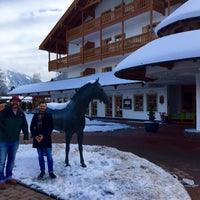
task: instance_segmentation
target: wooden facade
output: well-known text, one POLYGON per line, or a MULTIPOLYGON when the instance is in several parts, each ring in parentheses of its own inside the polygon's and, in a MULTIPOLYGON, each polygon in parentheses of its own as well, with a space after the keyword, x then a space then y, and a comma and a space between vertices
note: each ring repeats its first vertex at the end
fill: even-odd
POLYGON ((39 48, 43 50, 47 50, 49 54, 48 71, 58 71, 66 67, 70 67, 90 62, 104 59, 133 52, 142 46, 156 38, 156 37, 153 31, 153 22, 152 17, 154 11, 165 15, 166 7, 169 11, 171 5, 185 2, 182 0, 169 0, 168 3, 164 0, 135 0, 125 4, 123 0, 122 0, 120 5, 103 13, 99 16, 95 17, 94 10, 102 1, 98 0, 89 1, 87 0, 79 1, 75 0, 71 6, 40 46, 39 48), (149 13, 149 27, 148 31, 130 37, 126 37, 124 27, 124 23, 129 20, 144 14, 145 13, 149 13), (120 40, 107 44, 103 43, 103 30, 110 27, 110 28, 117 24, 121 24, 121 36, 120 40), (99 37, 99 46, 91 45, 93 44, 88 45, 89 41, 85 42, 85 37, 94 33, 98 33, 99 37), (78 39, 80 40, 80 51, 73 54, 69 54, 69 44, 78 39), (56 54, 56 59, 51 59, 51 54, 52 52, 56 54), (90 20, 84 21, 90 15, 90 20), (76 20, 72 23, 72 19, 76 19, 76 20), (69 17, 71 20, 67 20, 69 17))

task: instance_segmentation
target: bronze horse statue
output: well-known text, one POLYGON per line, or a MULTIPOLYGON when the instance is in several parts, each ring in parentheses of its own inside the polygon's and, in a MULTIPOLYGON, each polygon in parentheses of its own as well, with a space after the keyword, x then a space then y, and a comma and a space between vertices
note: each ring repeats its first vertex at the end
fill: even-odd
POLYGON ((70 166, 68 156, 70 148, 70 144, 72 136, 75 132, 77 135, 78 142, 80 157, 80 162, 82 167, 86 167, 83 156, 83 146, 82 148, 84 134, 85 120, 85 115, 90 102, 94 99, 99 99, 101 103, 103 101, 105 104, 109 102, 109 100, 106 94, 103 89, 99 83, 98 78, 95 82, 91 83, 90 82, 81 87, 74 95, 68 104, 67 102, 65 107, 60 109, 53 109, 48 106, 46 111, 52 113, 54 121, 54 129, 56 130, 65 132, 66 149, 66 153, 65 162, 66 166, 70 166))

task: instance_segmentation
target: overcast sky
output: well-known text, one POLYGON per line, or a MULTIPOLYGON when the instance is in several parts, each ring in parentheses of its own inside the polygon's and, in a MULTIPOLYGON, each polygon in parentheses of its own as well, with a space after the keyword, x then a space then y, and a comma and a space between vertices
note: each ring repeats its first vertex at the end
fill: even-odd
POLYGON ((73 1, 74 0, 36 0, 32 1, 26 0, 0 0, 0 9, 1 13, 0 22, 0 69, 6 69, 11 70, 26 74, 32 77, 34 73, 40 73, 40 78, 44 81, 48 81, 55 76, 55 73, 48 72, 48 52, 46 51, 39 50, 39 46, 73 1))

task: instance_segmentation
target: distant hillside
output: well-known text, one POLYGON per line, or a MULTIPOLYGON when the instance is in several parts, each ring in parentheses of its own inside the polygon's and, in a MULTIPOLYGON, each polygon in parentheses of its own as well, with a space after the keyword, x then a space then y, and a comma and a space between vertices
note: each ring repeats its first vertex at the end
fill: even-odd
POLYGON ((42 81, 38 79, 34 79, 27 75, 20 73, 12 71, 6 70, 1 70, 0 68, 0 95, 6 95, 8 91, 12 90, 12 89, 22 85, 24 85, 40 82, 42 81))

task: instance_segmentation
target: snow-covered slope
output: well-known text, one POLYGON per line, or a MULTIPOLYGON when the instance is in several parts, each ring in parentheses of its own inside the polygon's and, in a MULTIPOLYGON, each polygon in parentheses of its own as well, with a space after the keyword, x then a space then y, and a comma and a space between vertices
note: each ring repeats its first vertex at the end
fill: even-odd
POLYGON ((20 73, 8 70, 0 70, 0 95, 4 95, 13 88, 15 88, 22 85, 30 84, 40 82, 42 82, 38 79, 34 79, 27 75, 20 73))

